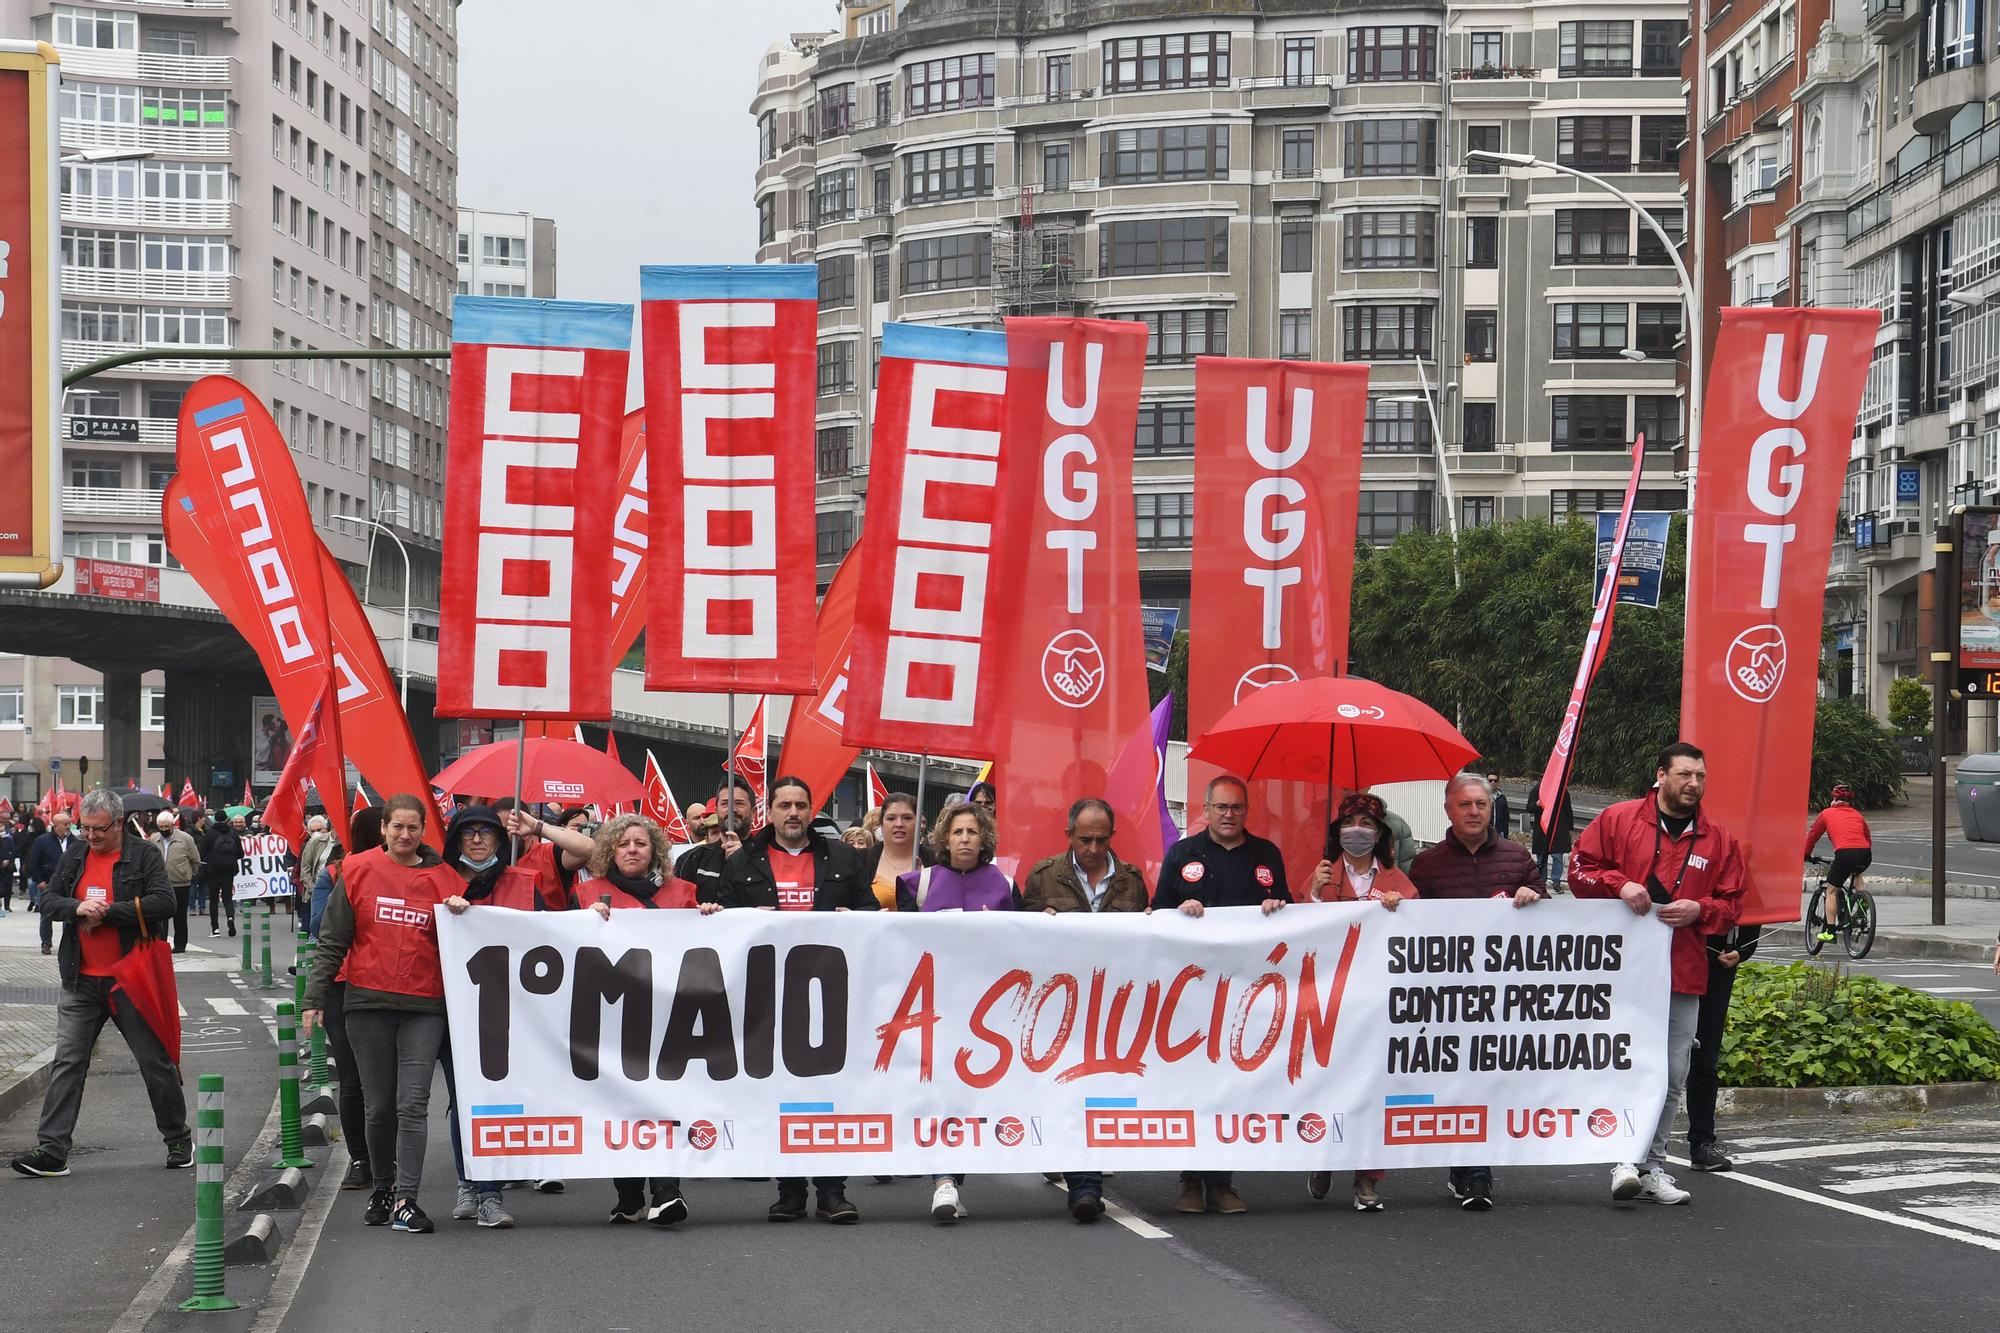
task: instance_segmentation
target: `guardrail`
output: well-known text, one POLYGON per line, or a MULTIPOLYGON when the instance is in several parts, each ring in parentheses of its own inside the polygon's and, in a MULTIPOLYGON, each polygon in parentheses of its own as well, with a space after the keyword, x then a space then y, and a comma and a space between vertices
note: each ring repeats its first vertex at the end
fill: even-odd
POLYGON ((227 228, 232 225, 233 204, 226 201, 147 199, 63 194, 60 206, 62 220, 67 222, 125 224, 179 229, 227 228))
POLYGON ((65 295, 130 299, 180 299, 226 301, 233 299, 235 278, 228 274, 176 272, 156 270, 63 267, 60 285, 65 295))
POLYGON ((226 56, 183 55, 62 45, 58 47, 65 74, 92 78, 189 84, 230 84, 233 80, 233 59, 226 56))
POLYGON ((163 491, 139 488, 111 488, 64 486, 62 490, 62 504, 64 512, 69 513, 132 518, 148 518, 156 520, 160 517, 163 491))

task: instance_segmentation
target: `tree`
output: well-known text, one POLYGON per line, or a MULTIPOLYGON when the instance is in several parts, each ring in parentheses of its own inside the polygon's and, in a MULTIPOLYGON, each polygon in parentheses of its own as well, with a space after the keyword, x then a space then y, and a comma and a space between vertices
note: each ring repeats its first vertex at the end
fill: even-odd
POLYGON ((1901 752, 1893 734, 1860 705, 1844 700, 1819 702, 1816 711, 1809 806, 1815 810, 1828 804, 1834 782, 1845 781, 1854 788, 1856 805, 1873 809, 1888 805, 1902 795, 1901 752))
POLYGON ((1890 725, 1896 732, 1910 736, 1929 735, 1932 718, 1932 706, 1931 693, 1927 683, 1917 677, 1897 677, 1891 682, 1888 697, 1888 712, 1890 725))

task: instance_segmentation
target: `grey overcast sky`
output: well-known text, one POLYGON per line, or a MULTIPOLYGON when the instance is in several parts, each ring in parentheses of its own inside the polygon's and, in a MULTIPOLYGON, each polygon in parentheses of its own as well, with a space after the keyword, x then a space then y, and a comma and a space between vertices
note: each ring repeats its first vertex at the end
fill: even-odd
POLYGON ((459 199, 462 206, 553 217, 558 227, 558 294, 566 299, 636 302, 640 264, 752 262, 756 243, 753 191, 756 131, 748 111, 762 54, 771 42, 790 33, 831 30, 837 18, 834 0, 569 0, 470 0, 459 8, 459 199))

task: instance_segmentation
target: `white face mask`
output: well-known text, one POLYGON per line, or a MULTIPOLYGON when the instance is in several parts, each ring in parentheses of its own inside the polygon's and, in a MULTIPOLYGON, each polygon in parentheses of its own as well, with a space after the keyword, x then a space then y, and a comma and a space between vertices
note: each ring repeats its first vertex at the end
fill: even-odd
POLYGON ((500 862, 497 854, 488 857, 481 862, 461 853, 459 860, 461 864, 476 873, 482 873, 500 862))
POLYGON ((1340 830, 1339 837, 1340 844, 1347 853, 1357 857, 1368 854, 1374 849, 1378 841, 1378 834, 1374 829, 1363 827, 1351 827, 1340 830))

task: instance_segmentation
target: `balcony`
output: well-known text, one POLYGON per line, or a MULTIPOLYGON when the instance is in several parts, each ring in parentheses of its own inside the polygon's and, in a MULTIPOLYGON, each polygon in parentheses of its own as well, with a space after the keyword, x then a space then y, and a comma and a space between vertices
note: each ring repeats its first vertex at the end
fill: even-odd
POLYGON ((1865 574, 1850 534, 1838 537, 1833 546, 1828 575, 1828 590, 1858 587, 1865 583, 1865 574))
MULTIPOLYGON (((225 360, 193 355, 140 362, 121 369, 119 374, 197 376, 228 373, 230 363, 225 360)), ((62 368, 68 372, 101 359, 142 349, 142 345, 135 343, 117 343, 64 339, 61 345, 62 368)), ((201 349, 190 347, 184 349, 193 354, 201 349)), ((160 347, 156 350, 183 350, 176 348, 160 347)))
POLYGON ((1948 130, 1955 115, 1966 106, 1979 104, 1985 96, 1986 66, 1975 64, 1939 72, 1923 78, 1916 83, 1911 100, 1911 122, 1920 133, 1933 134, 1948 130))
POLYGON ((225 14, 233 8, 234 0, 125 0, 139 9, 170 11, 190 11, 213 15, 225 14))
POLYGON ((138 488, 111 488, 64 486, 62 490, 63 513, 84 516, 159 520, 164 491, 138 488))
MULTIPOLYGON (((138 434, 138 444, 142 446, 174 448, 177 444, 178 420, 169 418, 142 418, 137 418, 138 434)), ((72 440, 85 441, 89 437, 78 435, 71 423, 77 419, 73 414, 64 414, 62 421, 62 438, 66 441, 72 440)))
POLYGON ((61 271, 61 291, 65 297, 108 298, 131 300, 168 299, 210 301, 230 301, 234 295, 234 278, 227 274, 178 272, 148 270, 65 267, 61 271))
POLYGON ((1271 185, 1271 198, 1274 203, 1293 202, 1304 202, 1317 203, 1321 196, 1319 173, 1315 167, 1285 169, 1273 174, 1271 185))
POLYGON ((65 118, 61 125, 61 146, 65 149, 146 149, 165 156, 229 157, 233 152, 234 131, 223 127, 205 128, 166 127, 81 121, 65 118))
POLYGON ((1489 446, 1470 447, 1463 445, 1447 446, 1445 453, 1447 468, 1452 475, 1483 476, 1495 476, 1515 473, 1520 470, 1520 459, 1513 444, 1496 444, 1489 446))
POLYGON ((234 61, 228 56, 174 55, 124 50, 108 50, 64 45, 59 47, 62 69, 67 76, 137 82, 188 85, 228 86, 234 80, 234 61))
POLYGON ((120 198, 105 196, 63 194, 60 201, 61 218, 64 223, 129 225, 179 230, 226 229, 233 225, 233 204, 226 201, 120 198))
POLYGON ((1864 0, 1864 30, 1871 36, 1881 38, 1893 37, 1922 17, 1923 6, 1915 0, 1864 0))
POLYGON ((1918 620, 1914 617, 1901 617, 1878 621, 1877 650, 1878 661, 1885 663, 1907 662, 1916 660, 1918 647, 1918 620))
POLYGON ((860 214, 858 232, 862 239, 887 239, 892 233, 892 209, 888 206, 877 206, 860 214))
POLYGON ((1324 111, 1332 104, 1332 80, 1323 78, 1295 78, 1287 76, 1237 79, 1236 86, 1245 95, 1244 102, 1252 112, 1275 112, 1324 111))
POLYGON ((1096 116, 1096 90, 1091 87, 1058 92, 1025 95, 1000 99, 999 106, 1012 112, 1011 123, 1018 128, 1051 127, 1082 124, 1096 116))

